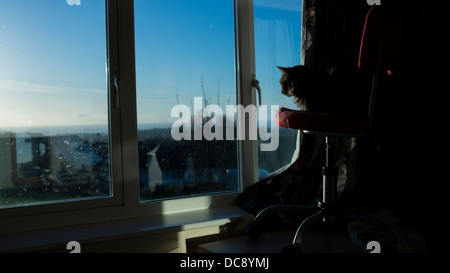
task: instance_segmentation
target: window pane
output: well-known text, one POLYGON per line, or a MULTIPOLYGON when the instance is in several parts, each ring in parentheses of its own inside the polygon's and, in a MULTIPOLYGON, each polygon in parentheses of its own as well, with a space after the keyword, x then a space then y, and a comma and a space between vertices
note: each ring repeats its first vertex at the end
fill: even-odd
POLYGON ((197 0, 193 1, 179 0, 135 0, 137 103, 141 196, 142 200, 150 200, 238 190, 237 149, 235 140, 206 139, 202 133, 213 118, 217 118, 214 126, 208 130, 214 134, 222 126, 224 136, 226 119, 220 124, 219 118, 226 114, 226 105, 236 105, 234 22, 233 0, 197 0), (192 139, 174 137, 171 130, 180 119, 180 111, 184 111, 186 123, 177 129, 177 136, 184 132, 192 139), (200 127, 200 140, 194 140, 194 120, 200 127))
MULTIPOLYGON (((256 74, 262 90, 262 102, 266 105, 276 105, 293 109, 297 108, 293 102, 292 98, 288 98, 281 94, 281 87, 279 83, 281 75, 276 66, 287 67, 301 64, 301 20, 302 0, 286 0, 282 1, 264 0, 254 0, 255 49, 256 74)), ((259 156, 258 161, 260 178, 261 178, 291 162, 296 145, 297 130, 283 128, 279 128, 279 144, 277 149, 273 151, 263 151, 259 148, 259 156)))
POLYGON ((111 188, 109 152, 107 89, 106 85, 106 46, 105 1, 81 1, 81 5, 68 5, 75 1, 53 0, 40 1, 30 0, 3 0, 0 5, 0 208, 6 207, 89 199, 110 196, 111 188))

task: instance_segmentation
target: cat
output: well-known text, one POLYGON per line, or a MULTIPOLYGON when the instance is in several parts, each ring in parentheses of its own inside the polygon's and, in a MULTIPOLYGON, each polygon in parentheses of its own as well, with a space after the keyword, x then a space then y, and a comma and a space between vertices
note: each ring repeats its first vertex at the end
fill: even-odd
MULTIPOLYGON (((347 70, 334 68, 326 74, 318 74, 313 72, 310 68, 300 65, 292 67, 277 67, 283 73, 280 79, 281 93, 288 97, 293 97, 295 103, 302 111, 326 113, 361 114, 367 113, 368 107, 368 94, 370 94, 370 78, 347 70)), ((352 153, 356 144, 355 138, 351 137, 337 137, 330 140, 334 148, 335 153, 334 155, 335 165, 338 169, 337 182, 337 193, 339 198, 348 184, 347 188, 351 189, 354 182, 348 172, 355 172, 355 166, 350 164, 352 153)), ((312 145, 316 138, 304 138, 302 145, 312 145)))
POLYGON ((370 83, 368 79, 358 73, 336 68, 331 69, 329 73, 325 74, 314 73, 312 69, 302 65, 298 65, 293 67, 277 67, 282 73, 280 80, 281 92, 285 96, 294 98, 294 103, 298 106, 300 110, 312 112, 338 113, 355 114, 361 114, 368 109, 368 97, 370 90, 370 83))

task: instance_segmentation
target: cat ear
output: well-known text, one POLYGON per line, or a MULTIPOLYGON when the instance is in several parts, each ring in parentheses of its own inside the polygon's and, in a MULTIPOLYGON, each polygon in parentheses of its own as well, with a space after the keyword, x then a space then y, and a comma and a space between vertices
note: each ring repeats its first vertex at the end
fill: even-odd
POLYGON ((287 68, 277 66, 278 69, 283 73, 287 73, 288 68, 287 70, 287 68))

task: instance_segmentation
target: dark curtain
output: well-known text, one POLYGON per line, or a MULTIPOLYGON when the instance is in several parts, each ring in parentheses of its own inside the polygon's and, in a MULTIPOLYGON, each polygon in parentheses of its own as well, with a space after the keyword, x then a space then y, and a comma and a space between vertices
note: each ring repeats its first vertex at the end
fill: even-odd
POLYGON ((304 64, 318 73, 326 73, 335 66, 351 70, 356 70, 359 54, 360 41, 366 15, 370 7, 366 1, 356 0, 303 0, 303 24, 302 56, 304 64))

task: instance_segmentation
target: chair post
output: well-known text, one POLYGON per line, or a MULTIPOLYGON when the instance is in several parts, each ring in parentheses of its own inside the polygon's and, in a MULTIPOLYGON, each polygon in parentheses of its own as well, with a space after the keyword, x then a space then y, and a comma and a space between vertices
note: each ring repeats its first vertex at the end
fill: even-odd
MULTIPOLYGON (((326 160, 325 165, 322 169, 323 175, 322 200, 322 204, 319 204, 325 208, 328 208, 337 202, 337 185, 338 169, 335 164, 334 155, 332 151, 333 147, 331 147, 330 142, 329 136, 325 136, 326 152, 326 160)), ((323 218, 323 222, 334 222, 336 217, 333 215, 328 214, 323 218)))
POLYGON ((370 93, 369 105, 367 122, 366 133, 370 131, 372 128, 373 122, 373 118, 375 105, 378 86, 378 84, 380 73, 381 61, 383 50, 384 42, 385 41, 381 40, 379 45, 379 49, 377 59, 376 67, 375 71, 373 75, 372 82, 371 95, 370 93))

